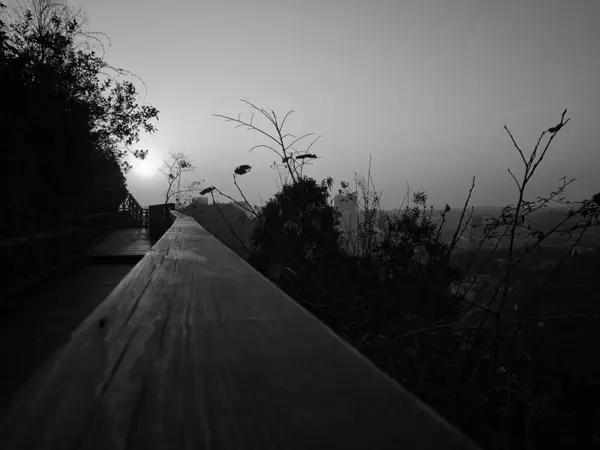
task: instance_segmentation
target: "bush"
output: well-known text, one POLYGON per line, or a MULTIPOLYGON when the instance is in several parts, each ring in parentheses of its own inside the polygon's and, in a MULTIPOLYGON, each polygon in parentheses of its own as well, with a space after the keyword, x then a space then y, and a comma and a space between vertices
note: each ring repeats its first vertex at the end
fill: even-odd
POLYGON ((264 273, 272 274, 279 283, 282 279, 293 280, 296 286, 301 280, 319 280, 331 269, 330 264, 337 256, 339 235, 337 213, 329 204, 327 186, 317 184, 314 179, 301 176, 297 182, 285 185, 259 212, 252 238, 252 250, 248 261, 264 273))
MULTIPOLYGON (((449 206, 445 207, 438 221, 433 221, 433 208, 427 208, 427 194, 419 192, 412 196, 413 204, 388 217, 378 211, 379 199, 371 179, 357 177, 357 191, 347 192, 349 184, 342 181, 342 189, 359 201, 358 229, 342 237, 337 229, 339 214, 327 205, 327 188, 298 174, 298 152, 285 153, 290 149, 275 115, 250 105, 268 118, 278 131, 281 152, 275 150, 291 178, 257 215, 250 262, 374 363, 482 445, 489 449, 538 448, 558 444, 586 449, 598 444, 600 373, 591 343, 598 334, 597 288, 594 276, 600 257, 599 252, 584 252, 568 265, 563 264, 588 231, 600 223, 600 193, 576 205, 564 200, 564 190, 573 180, 562 179, 560 187, 546 197, 526 201, 526 187, 558 132, 568 123, 563 112, 560 123, 543 132, 528 159, 507 130, 526 168, 520 181, 508 170, 518 188, 518 202, 503 208, 499 216, 482 225, 484 237, 458 259, 452 255, 474 214, 466 215, 475 179, 449 242, 442 240, 449 206), (559 223, 552 226, 531 216, 552 202, 568 206, 559 223), (541 271, 536 265, 539 258, 550 258, 554 264, 541 271), (541 244, 568 244, 569 249, 541 248, 541 244)), ((252 122, 226 118, 256 131, 252 122)))

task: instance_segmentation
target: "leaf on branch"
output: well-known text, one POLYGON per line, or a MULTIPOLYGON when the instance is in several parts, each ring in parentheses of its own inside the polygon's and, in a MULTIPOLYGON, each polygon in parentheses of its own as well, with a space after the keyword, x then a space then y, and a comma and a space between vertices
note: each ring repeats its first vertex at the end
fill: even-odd
POLYGON ((234 171, 235 174, 239 175, 243 175, 247 173, 251 170, 251 166, 249 165, 239 165, 234 171))
POLYGON ((333 185, 333 178, 331 177, 329 177, 321 181, 321 187, 325 187, 326 185, 330 191, 333 185))
POLYGON ((561 124, 559 124, 555 126, 548 129, 548 132, 551 133, 556 133, 561 129, 563 125, 561 124))
POLYGON ((201 191, 200 194, 200 195, 204 195, 209 193, 215 190, 215 187, 213 186, 206 188, 201 191))
POLYGON ((296 155, 296 159, 300 159, 313 158, 313 159, 318 157, 317 156, 313 154, 306 154, 297 156, 296 155))
POLYGON ((138 149, 140 150, 135 150, 133 153, 134 157, 139 159, 143 160, 147 157, 149 150, 145 149, 138 149))

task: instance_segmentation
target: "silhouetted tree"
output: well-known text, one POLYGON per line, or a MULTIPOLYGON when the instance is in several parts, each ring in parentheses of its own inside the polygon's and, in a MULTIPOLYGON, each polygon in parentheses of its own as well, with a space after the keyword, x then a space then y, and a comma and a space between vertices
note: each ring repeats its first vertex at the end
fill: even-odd
MULTIPOLYGON (((174 197, 175 199, 176 208, 179 209, 182 205, 182 199, 181 182, 183 173, 195 170, 192 157, 184 152, 169 152, 170 159, 164 161, 163 166, 158 170, 165 175, 167 182, 167 188, 165 192, 165 205, 174 197)), ((192 188, 189 188, 185 190, 187 192, 192 188)))
POLYGON ((112 208, 122 200, 126 188, 123 175, 131 168, 125 157, 130 153, 136 157, 145 158, 146 150, 132 149, 142 131, 153 132, 158 112, 153 106, 141 104, 133 83, 117 79, 128 72, 110 66, 85 42, 85 38, 100 39, 84 32, 77 12, 58 0, 29 0, 20 2, 10 15, 5 7, 0 8, 0 98, 0 156, 3 167, 9 168, 0 180, 0 187, 6 196, 9 219, 2 221, 0 232, 4 235, 18 235, 67 225, 83 215, 112 208))

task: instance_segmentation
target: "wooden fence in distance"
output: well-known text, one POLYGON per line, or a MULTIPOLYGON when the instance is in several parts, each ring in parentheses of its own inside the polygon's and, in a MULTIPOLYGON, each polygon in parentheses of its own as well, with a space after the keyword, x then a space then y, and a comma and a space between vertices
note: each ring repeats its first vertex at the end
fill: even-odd
POLYGON ((149 228, 149 218, 148 209, 143 209, 131 193, 127 193, 126 197, 122 203, 119 209, 121 211, 127 211, 132 218, 138 223, 140 228, 149 228))

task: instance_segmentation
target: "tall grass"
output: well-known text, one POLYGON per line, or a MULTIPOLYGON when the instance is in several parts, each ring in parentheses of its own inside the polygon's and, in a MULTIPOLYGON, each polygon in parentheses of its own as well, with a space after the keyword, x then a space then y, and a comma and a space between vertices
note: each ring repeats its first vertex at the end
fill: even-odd
MULTIPOLYGON (((592 426, 576 419, 592 407, 579 408, 575 403, 583 397, 570 395, 574 385, 586 387, 589 397, 600 390, 600 383, 573 362, 563 363, 575 347, 587 345, 572 328, 573 321, 590 332, 598 306, 586 300, 597 291, 583 261, 597 265, 598 253, 588 253, 569 266, 573 251, 591 229, 598 225, 600 196, 574 203, 565 200, 565 190, 574 180, 561 179, 561 184, 549 195, 529 201, 526 191, 555 138, 568 123, 565 109, 558 124, 542 132, 529 156, 519 147, 508 127, 504 127, 525 168, 520 180, 508 169, 516 187, 516 202, 503 208, 498 216, 479 226, 473 223, 474 208, 469 204, 475 185, 474 177, 454 229, 448 230, 449 204, 436 215, 424 192, 407 192, 398 212, 385 215, 380 209, 381 193, 377 192, 371 173, 371 158, 366 178, 355 173, 354 188, 342 181, 338 194, 356 199, 358 223, 346 223, 342 214, 340 227, 348 231, 338 238, 338 250, 322 254, 323 261, 315 262, 314 247, 301 254, 294 254, 271 263, 269 278, 383 369, 487 448, 496 449, 522 448, 536 449, 558 440, 571 445, 593 442, 592 426), (541 270, 532 262, 553 238, 574 235, 570 247, 557 256, 554 266, 541 270), (551 227, 534 227, 529 219, 550 204, 565 205, 564 217, 551 227), (469 251, 457 254, 458 245, 475 226, 484 230, 469 251), (581 301, 572 301, 566 307, 559 284, 585 293, 581 301), (294 277, 295 271, 307 269, 309 277, 294 277), (559 328, 567 320, 571 328, 559 328)), ((263 146, 281 156, 284 186, 303 183, 302 165, 317 155, 294 148, 299 139, 282 130, 289 112, 281 123, 274 114, 247 103, 275 128, 275 134, 266 133, 252 121, 219 116, 266 136, 279 147, 263 146)), ((235 169, 233 181, 245 200, 235 175, 249 172, 249 164, 235 169)), ((252 212, 257 226, 267 222, 264 210, 252 212)), ((312 214, 311 205, 303 212, 287 221, 301 223, 303 214, 312 214)), ((320 184, 332 190, 333 181, 330 177, 320 184)), ((264 236, 275 235, 279 230, 269 230, 264 236)), ((214 186, 208 189, 223 194, 214 186)))

